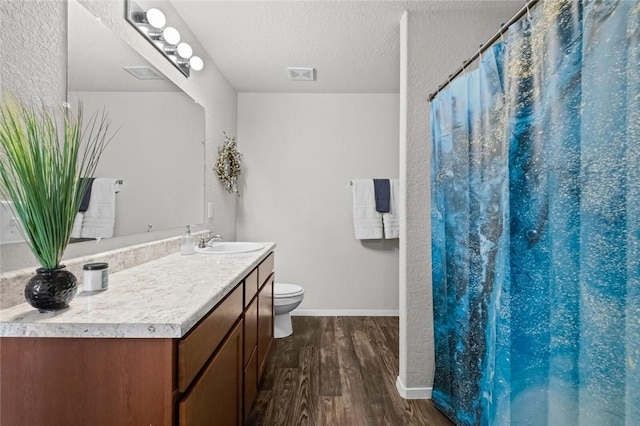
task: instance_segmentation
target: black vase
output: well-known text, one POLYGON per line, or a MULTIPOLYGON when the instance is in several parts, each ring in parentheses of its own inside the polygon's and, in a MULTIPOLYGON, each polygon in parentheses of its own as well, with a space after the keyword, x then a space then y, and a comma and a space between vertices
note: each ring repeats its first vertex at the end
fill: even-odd
POLYGON ((61 265, 53 269, 38 268, 35 275, 26 284, 24 293, 27 301, 30 305, 42 312, 48 312, 67 308, 69 301, 73 299, 77 291, 77 279, 71 272, 67 271, 64 265, 61 265))

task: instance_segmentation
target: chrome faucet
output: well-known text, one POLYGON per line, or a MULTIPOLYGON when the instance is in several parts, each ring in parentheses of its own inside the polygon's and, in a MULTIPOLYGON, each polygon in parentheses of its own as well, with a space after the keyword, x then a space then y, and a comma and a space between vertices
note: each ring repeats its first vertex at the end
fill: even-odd
POLYGON ((223 240, 222 236, 218 234, 214 234, 210 231, 204 238, 204 242, 205 246, 209 247, 210 246, 217 242, 219 242, 223 240))

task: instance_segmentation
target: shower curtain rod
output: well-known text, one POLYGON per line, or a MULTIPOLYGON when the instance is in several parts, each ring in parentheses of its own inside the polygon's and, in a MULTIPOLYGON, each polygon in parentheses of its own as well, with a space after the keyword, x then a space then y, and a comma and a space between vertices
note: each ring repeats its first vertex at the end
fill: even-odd
POLYGON ((449 75, 447 81, 438 86, 437 90, 429 95, 428 101, 431 102, 437 94, 449 85, 453 79, 465 71, 465 69, 500 38, 507 31, 510 26, 516 22, 530 10, 532 6, 536 4, 540 0, 529 0, 511 19, 501 26, 497 33, 486 42, 480 45, 480 47, 470 58, 463 62, 461 67, 460 67, 453 73, 449 75))

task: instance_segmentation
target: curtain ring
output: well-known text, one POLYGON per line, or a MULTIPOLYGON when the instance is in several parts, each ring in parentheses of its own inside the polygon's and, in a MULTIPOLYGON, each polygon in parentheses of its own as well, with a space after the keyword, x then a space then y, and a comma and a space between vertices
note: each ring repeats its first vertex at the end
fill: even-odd
POLYGON ((532 17, 531 19, 531 17, 529 4, 527 2, 526 9, 527 17, 530 22, 531 22, 532 17))
POLYGON ((479 45, 478 54, 478 58, 480 62, 482 59, 482 50, 483 44, 481 44, 479 45))
POLYGON ((499 28, 500 34, 500 38, 502 42, 505 42, 504 36, 504 32, 505 30, 503 29, 505 25, 505 23, 501 23, 500 26, 500 30, 499 28))

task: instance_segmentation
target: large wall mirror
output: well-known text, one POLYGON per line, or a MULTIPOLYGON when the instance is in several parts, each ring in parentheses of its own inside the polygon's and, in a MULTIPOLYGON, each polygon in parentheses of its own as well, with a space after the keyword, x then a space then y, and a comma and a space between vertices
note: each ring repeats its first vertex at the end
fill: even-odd
POLYGON ((173 228, 189 224, 202 224, 204 220, 204 156, 205 126, 204 109, 143 58, 80 4, 75 1, 68 2, 68 100, 73 110, 81 100, 86 115, 105 108, 117 133, 102 157, 95 176, 121 180, 116 196, 115 237, 173 228))

